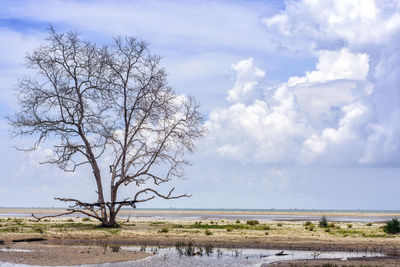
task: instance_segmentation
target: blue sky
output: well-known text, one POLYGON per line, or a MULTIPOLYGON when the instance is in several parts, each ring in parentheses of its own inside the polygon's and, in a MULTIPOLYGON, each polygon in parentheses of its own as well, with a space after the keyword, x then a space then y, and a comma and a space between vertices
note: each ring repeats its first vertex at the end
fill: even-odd
MULTIPOLYGON (((180 93, 195 96, 200 102, 208 133, 197 145, 198 150, 189 157, 194 164, 186 169, 186 179, 173 182, 177 191, 191 193, 193 198, 170 201, 155 200, 140 207, 225 208, 315 208, 338 209, 398 209, 400 181, 400 4, 389 1, 360 0, 356 1, 77 1, 46 0, 32 1, 10 1, 4 0, 0 12, 0 143, 1 163, 0 206, 61 206, 52 197, 75 197, 89 201, 96 199, 93 179, 87 169, 82 168, 73 173, 64 173, 57 168, 37 163, 48 154, 49 144, 41 146, 38 151, 27 155, 12 148, 17 144, 29 144, 32 139, 10 139, 6 116, 17 110, 18 106, 13 90, 18 78, 31 74, 23 65, 25 54, 41 44, 46 37, 50 23, 59 31, 77 31, 83 37, 104 45, 115 35, 133 35, 149 41, 152 51, 163 57, 162 63, 168 71, 170 84, 180 93)), ((123 194, 127 196, 132 192, 125 190, 123 194)))

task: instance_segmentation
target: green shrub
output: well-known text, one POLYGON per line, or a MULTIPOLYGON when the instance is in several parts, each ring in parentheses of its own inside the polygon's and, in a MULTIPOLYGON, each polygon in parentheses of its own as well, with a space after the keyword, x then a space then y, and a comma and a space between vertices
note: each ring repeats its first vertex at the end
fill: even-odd
POLYGON ((236 220, 236 224, 240 224, 240 220, 236 220))
POLYGON ((205 234, 208 235, 212 235, 213 233, 208 229, 206 229, 205 234))
POLYGON ((259 223, 259 221, 257 220, 247 220, 247 222, 245 222, 249 225, 253 225, 252 226, 260 224, 259 223))
POLYGON ((310 221, 308 221, 304 223, 304 226, 307 226, 312 225, 312 222, 310 221))
POLYGON ((270 230, 270 226, 264 224, 261 228, 261 230, 270 230))
POLYGON ((398 219, 392 219, 391 221, 387 221, 385 226, 383 228, 384 232, 388 233, 389 234, 396 234, 400 232, 400 221, 399 223, 398 219))
POLYGON ((349 228, 352 228, 352 224, 347 224, 348 229, 349 228))
POLYGON ((40 233, 44 233, 44 229, 40 226, 35 226, 31 229, 35 232, 40 233))
POLYGON ((372 226, 372 223, 367 223, 366 226, 372 226))
POLYGON ((329 227, 328 226, 328 222, 326 216, 322 216, 320 221, 319 222, 319 226, 323 228, 329 227))
POLYGON ((228 232, 232 232, 233 230, 233 228, 231 227, 227 227, 226 230, 228 232))
POLYGON ((310 222, 306 222, 305 225, 305 229, 311 231, 313 231, 315 227, 315 224, 314 224, 310 222))
POLYGON ((157 232, 162 233, 168 233, 169 231, 169 229, 165 227, 162 228, 162 229, 157 232))
POLYGON ((277 225, 278 227, 282 227, 284 225, 282 223, 278 223, 277 225))

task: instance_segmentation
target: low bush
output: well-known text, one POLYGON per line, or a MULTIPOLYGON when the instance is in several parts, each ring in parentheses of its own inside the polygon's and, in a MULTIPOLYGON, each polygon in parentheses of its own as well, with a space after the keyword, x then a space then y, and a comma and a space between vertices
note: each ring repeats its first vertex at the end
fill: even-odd
POLYGON ((396 234, 400 232, 400 221, 399 223, 398 219, 392 219, 391 221, 387 221, 384 227, 383 228, 384 232, 388 233, 389 234, 396 234))
POLYGON ((259 221, 257 220, 247 220, 247 222, 245 222, 249 225, 253 225, 252 226, 260 224, 259 223, 259 221))
POLYGON ((169 231, 169 229, 165 227, 162 228, 162 229, 157 232, 162 233, 168 233, 169 231))
POLYGON ((323 228, 327 228, 328 226, 328 222, 326 216, 322 216, 320 221, 319 222, 319 226, 323 228))

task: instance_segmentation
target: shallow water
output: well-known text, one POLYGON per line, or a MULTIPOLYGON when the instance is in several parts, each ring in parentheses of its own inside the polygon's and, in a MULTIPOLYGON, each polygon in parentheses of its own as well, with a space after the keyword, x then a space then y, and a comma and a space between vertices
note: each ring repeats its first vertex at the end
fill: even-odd
MULTIPOLYGON (((157 249, 156 255, 139 261, 119 264, 114 266, 196 266, 260 266, 265 263, 287 260, 322 258, 336 258, 345 259, 353 257, 374 256, 382 256, 382 254, 341 252, 320 252, 306 251, 286 250, 284 256, 278 256, 274 255, 282 250, 249 249, 214 249, 212 254, 208 256, 203 252, 203 256, 180 256, 175 248, 170 247, 166 248, 157 249)), ((134 249, 136 248, 124 247, 123 249, 134 249)), ((101 265, 105 267, 111 266, 110 264, 101 265)))
MULTIPOLYGON (((96 266, 107 267, 118 266, 116 267, 134 266, 138 266, 142 267, 151 266, 181 267, 186 266, 206 266, 210 267, 225 266, 260 266, 265 263, 288 260, 322 258, 339 258, 343 260, 354 257, 360 257, 383 256, 382 254, 376 253, 337 252, 300 251, 292 250, 284 251, 289 255, 281 256, 275 256, 281 250, 247 249, 218 249, 214 248, 212 252, 208 257, 203 250, 203 256, 191 256, 179 255, 178 251, 173 247, 166 247, 162 248, 154 247, 150 247, 145 250, 155 255, 141 260, 116 263, 109 263, 94 265, 79 265, 81 266, 92 267, 96 266)), ((13 264, 9 263, 0 263, 1 267, 25 267, 30 265, 13 264)), ((127 246, 120 249, 135 251, 140 251, 140 247, 127 246)))

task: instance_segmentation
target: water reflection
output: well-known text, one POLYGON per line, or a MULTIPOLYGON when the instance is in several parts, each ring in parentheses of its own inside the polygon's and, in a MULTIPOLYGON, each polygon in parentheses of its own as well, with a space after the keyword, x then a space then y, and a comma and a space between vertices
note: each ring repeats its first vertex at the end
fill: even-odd
MULTIPOLYGON (((146 251, 154 253, 154 255, 150 257, 141 260, 128 262, 102 264, 101 267, 122 266, 120 267, 129 266, 169 266, 173 267, 188 266, 206 266, 211 267, 216 266, 260 266, 265 263, 287 260, 325 258, 339 258, 344 260, 348 258, 359 257, 383 256, 382 254, 376 253, 337 252, 300 251, 290 250, 285 251, 283 256, 276 256, 282 251, 280 250, 248 249, 228 249, 214 248, 212 253, 210 253, 208 257, 203 247, 202 255, 186 256, 185 253, 179 253, 177 249, 172 247, 162 248, 154 247, 152 248, 146 248, 146 251)), ((134 247, 122 247, 122 249, 136 251, 144 248, 134 247)), ((195 248, 195 255, 200 248, 195 248)), ((85 265, 88 267, 93 265, 85 265)))

